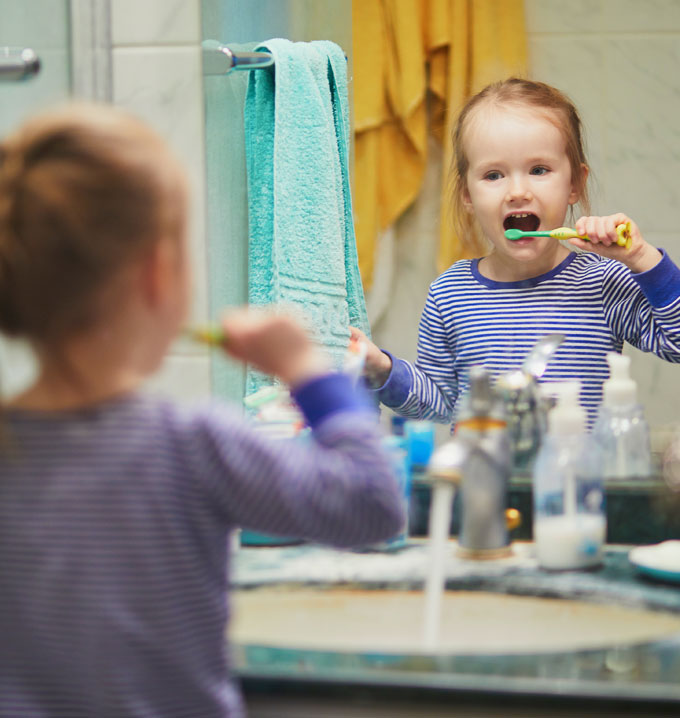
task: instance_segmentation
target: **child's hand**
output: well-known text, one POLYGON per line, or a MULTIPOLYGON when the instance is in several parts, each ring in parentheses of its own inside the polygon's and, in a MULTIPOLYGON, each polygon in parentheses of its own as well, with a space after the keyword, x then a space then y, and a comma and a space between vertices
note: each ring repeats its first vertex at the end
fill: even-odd
POLYGON ((293 386, 330 372, 329 362, 319 348, 313 344, 305 329, 296 321, 285 315, 251 308, 233 311, 223 318, 221 325, 226 335, 224 348, 231 356, 251 364, 261 371, 279 377, 289 385, 293 386))
POLYGON ((581 249, 593 252, 609 258, 615 259, 623 263, 632 271, 636 273, 647 271, 656 265, 661 259, 661 253, 654 247, 644 240, 637 225, 624 214, 619 213, 602 217, 590 216, 579 218, 574 226, 578 234, 589 236, 589 241, 577 239, 569 240, 573 245, 581 249), (630 221, 632 243, 628 250, 616 244, 617 238, 616 226, 630 221))
POLYGON ((383 385, 387 380, 392 368, 392 361, 389 356, 380 350, 361 330, 350 326, 351 339, 366 343, 367 351, 364 368, 364 373, 369 382, 372 386, 379 387, 383 385))

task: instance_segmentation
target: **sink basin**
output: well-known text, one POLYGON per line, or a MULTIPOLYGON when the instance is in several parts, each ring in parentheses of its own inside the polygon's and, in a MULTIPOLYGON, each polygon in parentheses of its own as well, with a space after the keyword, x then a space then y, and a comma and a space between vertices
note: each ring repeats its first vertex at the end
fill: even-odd
MULTIPOLYGON (((268 586, 233 592, 233 616, 230 632, 233 644, 329 651, 398 654, 432 653, 423 649, 422 634, 424 598, 422 592, 410 590, 356 589, 337 587, 268 586)), ((480 591, 455 591, 446 591, 443 601, 440 640, 436 652, 450 655, 473 654, 518 654, 584 650, 652 642, 680 632, 680 615, 662 611, 645 610, 578 600, 509 595, 480 591)))

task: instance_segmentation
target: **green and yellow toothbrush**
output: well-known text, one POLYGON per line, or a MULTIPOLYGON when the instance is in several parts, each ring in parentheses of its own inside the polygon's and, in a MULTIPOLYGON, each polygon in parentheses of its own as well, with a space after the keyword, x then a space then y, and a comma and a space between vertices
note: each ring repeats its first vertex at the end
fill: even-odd
POLYGON ((211 346, 223 346, 227 340, 227 336, 223 329, 216 325, 208 325, 204 326, 199 326, 187 327, 182 331, 183 335, 197 342, 211 346))
MULTIPOLYGON (((514 241, 528 237, 548 237, 560 240, 564 240, 577 238, 589 241, 589 238, 585 235, 579 235, 574 229, 566 227, 561 227, 550 231, 524 231, 516 229, 511 229, 505 230, 505 237, 510 240, 514 241)), ((632 243, 632 239, 630 221, 617 225, 616 230, 618 238, 615 244, 628 250, 632 243)))

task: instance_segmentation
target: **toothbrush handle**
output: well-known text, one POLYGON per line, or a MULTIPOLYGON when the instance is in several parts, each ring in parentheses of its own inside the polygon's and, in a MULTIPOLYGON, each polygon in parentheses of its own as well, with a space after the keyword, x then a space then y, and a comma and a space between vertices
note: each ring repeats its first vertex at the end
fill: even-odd
MULTIPOLYGON (((629 249, 632 241, 630 222, 626 222, 616 226, 617 237, 616 245, 629 249)), ((582 239, 586 241, 591 241, 587 235, 580 235, 573 229, 566 227, 561 227, 550 232, 550 236, 560 240, 576 238, 582 239)))

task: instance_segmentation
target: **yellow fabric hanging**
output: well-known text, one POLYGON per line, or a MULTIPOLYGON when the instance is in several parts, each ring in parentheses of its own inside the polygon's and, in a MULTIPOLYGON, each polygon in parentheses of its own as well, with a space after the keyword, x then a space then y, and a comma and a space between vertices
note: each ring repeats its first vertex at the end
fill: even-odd
MULTIPOLYGON (((355 133, 354 216, 360 269, 365 290, 371 287, 376 240, 379 232, 392 224, 416 198, 421 186, 426 162, 427 126, 426 98, 429 89, 431 100, 431 129, 444 145, 446 171, 451 159, 450 132, 457 113, 465 99, 490 81, 525 72, 526 58, 523 0, 353 0, 354 111, 355 133)), ((452 235, 447 213, 450 200, 444 183, 439 261, 443 268, 462 255, 457 239, 452 235)))
POLYGON ((443 143, 445 176, 442 183, 442 197, 440 217, 440 243, 438 255, 438 270, 443 271, 453 262, 466 256, 478 256, 481 248, 475 247, 464 249, 452 229, 449 215, 451 198, 447 179, 453 153, 451 134, 458 113, 466 100, 489 83, 514 75, 525 76, 527 60, 526 36, 523 0, 428 0, 428 11, 425 16, 431 21, 426 28, 438 42, 428 48, 430 64, 430 90, 438 100, 435 104, 433 116, 433 130, 443 143), (442 44, 443 26, 448 27, 448 45, 442 44))
POLYGON ((353 0, 354 106, 355 138, 355 186, 354 209, 359 264, 365 290, 370 286, 373 270, 375 243, 379 231, 391 225, 415 199, 421 186, 426 160, 427 125, 425 104, 426 86, 425 56, 422 40, 422 6, 419 0, 353 0))

